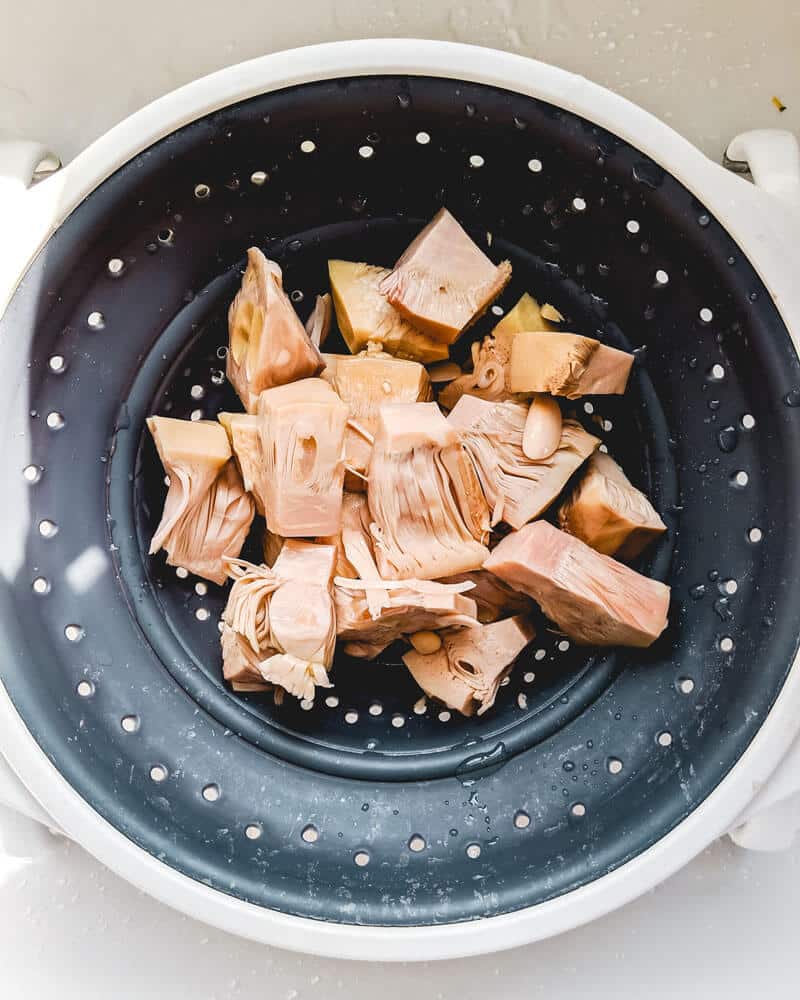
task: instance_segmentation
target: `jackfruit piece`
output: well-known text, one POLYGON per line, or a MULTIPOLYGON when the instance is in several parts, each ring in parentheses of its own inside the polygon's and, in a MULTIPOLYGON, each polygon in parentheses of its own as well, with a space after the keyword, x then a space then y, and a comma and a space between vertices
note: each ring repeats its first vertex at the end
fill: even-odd
POLYGON ((327 367, 321 377, 328 382, 350 409, 350 417, 345 435, 345 452, 347 468, 344 487, 351 492, 364 492, 366 488, 366 476, 377 426, 379 408, 386 403, 412 403, 432 400, 432 387, 425 368, 417 362, 398 359, 383 352, 363 352, 355 356, 345 355, 323 355, 327 367))
POLYGON ((473 371, 456 378, 439 393, 439 402, 447 410, 452 409, 465 392, 485 400, 502 401, 515 398, 508 385, 508 366, 511 354, 511 344, 517 334, 525 330, 545 331, 554 329, 553 325, 542 317, 538 302, 529 293, 524 293, 513 308, 495 325, 491 333, 480 344, 474 343, 472 349, 473 371))
POLYGON ((597 452, 590 458, 583 476, 568 499, 560 506, 558 518, 560 527, 583 541, 596 551, 623 560, 633 560, 651 542, 668 529, 647 497, 630 482, 618 464, 608 455, 597 452))
POLYGON ((473 461, 486 499, 493 512, 492 525, 503 520, 516 529, 538 516, 555 500, 573 473, 600 444, 599 439, 585 431, 580 424, 572 420, 563 420, 559 446, 553 454, 543 461, 532 461, 525 455, 522 445, 529 406, 525 403, 513 402, 492 403, 465 394, 447 418, 452 427, 460 432, 463 444, 473 461))
POLYGON ((343 456, 345 428, 349 413, 347 407, 327 383, 320 379, 308 379, 267 390, 260 395, 258 410, 259 429, 264 463, 263 474, 265 516, 269 530, 285 538, 335 535, 340 531, 344 467, 343 456))
POLYGON ((317 375, 323 368, 322 356, 309 338, 282 286, 282 271, 276 263, 268 260, 258 248, 249 248, 248 262, 241 286, 228 311, 229 345, 227 361, 227 375, 249 414, 256 411, 259 394, 266 389, 317 375))
POLYGON ((403 660, 414 678, 425 693, 464 715, 483 714, 493 705, 502 680, 510 672, 517 657, 535 636, 535 630, 528 620, 519 615, 491 624, 474 626, 440 633, 443 641, 441 650, 426 655, 412 649, 403 656, 403 660))
POLYGON ((609 557, 596 552, 580 540, 540 520, 513 533, 501 541, 486 561, 485 568, 533 598, 563 633, 579 645, 649 647, 666 628, 671 588, 658 581, 651 580, 609 557))
POLYGON ((516 335, 512 342, 507 382, 511 392, 542 392, 574 399, 587 395, 624 393, 633 361, 633 355, 607 346, 594 339, 568 333, 539 333, 523 332, 516 335))
POLYGON ((395 357, 427 363, 447 359, 449 353, 447 345, 438 342, 415 328, 393 309, 379 289, 380 282, 391 273, 387 269, 367 264, 331 259, 328 263, 330 283, 339 329, 350 351, 355 355, 372 343, 379 343, 383 350, 395 357))
POLYGON ((489 512, 474 469, 454 427, 447 423, 435 403, 385 404, 380 411, 378 427, 369 470, 368 503, 372 520, 370 526, 377 566, 383 579, 431 579, 479 568, 488 553, 484 543, 489 534, 489 512))
POLYGON ((326 669, 331 665, 335 648, 336 630, 332 585, 336 551, 334 546, 288 539, 285 543, 273 568, 252 565, 241 560, 229 560, 226 567, 234 582, 223 616, 222 648, 224 677, 238 683, 259 680, 301 698, 313 699, 315 686, 330 687, 326 669))
POLYGON ((443 207, 412 242, 398 260, 390 274, 381 281, 380 290, 393 307, 417 327, 444 344, 452 344, 468 326, 484 313, 510 280, 512 267, 507 260, 496 266, 474 242, 448 210, 443 207))
POLYGON ((476 624, 476 605, 466 593, 471 587, 470 582, 448 585, 429 580, 409 579, 392 581, 384 580, 353 580, 337 577, 334 582, 334 595, 336 610, 336 626, 339 639, 346 643, 345 649, 351 655, 372 658, 401 636, 418 632, 456 626, 462 627, 476 624), (369 590, 382 590, 385 596, 377 617, 370 607, 366 596, 369 590))
POLYGON ((218 423, 211 421, 187 421, 155 416, 148 418, 147 424, 170 482, 161 521, 150 544, 150 554, 166 549, 168 563, 220 584, 226 580, 223 559, 238 556, 255 514, 253 500, 245 491, 224 430, 218 423))

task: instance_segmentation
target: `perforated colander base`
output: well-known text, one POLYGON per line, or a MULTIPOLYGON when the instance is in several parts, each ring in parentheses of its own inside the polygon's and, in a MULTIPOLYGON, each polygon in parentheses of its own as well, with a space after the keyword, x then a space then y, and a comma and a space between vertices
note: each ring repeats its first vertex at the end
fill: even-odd
POLYGON ((382 77, 308 85, 245 102, 179 130, 117 173, 71 216, 31 269, 0 327, 12 350, 5 372, 14 410, 1 460, 14 504, 3 528, 13 579, 4 587, 2 679, 32 732, 74 787, 118 828, 168 864, 228 893, 288 912, 341 921, 402 924, 464 920, 530 905, 596 878, 653 843, 709 793, 746 747, 779 690, 797 643, 789 580, 797 553, 798 417, 797 359, 768 296, 739 249, 684 189, 634 150, 575 117, 511 93, 449 81, 382 77), (671 531, 642 567, 674 587, 670 631, 653 649, 603 655, 562 645, 544 624, 490 713, 479 720, 412 710, 420 694, 391 649, 377 664, 337 658, 333 688, 310 708, 261 696, 234 696, 220 681, 217 625, 225 591, 179 574, 145 553, 164 498, 163 474, 142 424, 149 412, 211 416, 234 401, 220 376, 227 310, 248 244, 279 260, 302 315, 325 285, 329 255, 389 263, 443 202, 498 257, 511 257, 515 277, 499 305, 507 309, 525 289, 553 302, 579 331, 639 351, 634 385, 624 400, 581 400, 579 415, 654 498, 671 531))

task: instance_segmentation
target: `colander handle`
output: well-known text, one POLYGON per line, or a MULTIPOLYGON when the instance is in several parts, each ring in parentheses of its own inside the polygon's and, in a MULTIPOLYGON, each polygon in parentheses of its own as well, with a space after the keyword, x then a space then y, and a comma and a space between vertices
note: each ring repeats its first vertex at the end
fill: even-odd
POLYGON ((8 198, 13 198, 30 186, 38 169, 44 167, 49 174, 60 167, 60 159, 41 143, 30 140, 0 140, 0 204, 8 198))
POLYGON ((797 138, 791 131, 772 129, 760 129, 742 133, 734 138, 727 147, 724 161, 726 166, 735 172, 750 172, 756 186, 777 197, 796 208, 800 209, 800 149, 797 138))
POLYGON ((774 851, 787 849, 791 846, 800 828, 800 739, 799 737, 766 784, 756 795, 728 836, 739 846, 757 851, 774 851))

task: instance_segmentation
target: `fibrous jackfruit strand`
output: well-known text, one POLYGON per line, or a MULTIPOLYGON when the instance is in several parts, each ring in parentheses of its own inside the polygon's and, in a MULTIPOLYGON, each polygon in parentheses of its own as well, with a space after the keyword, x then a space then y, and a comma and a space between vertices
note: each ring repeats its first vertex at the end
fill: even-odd
POLYGON ((413 579, 388 581, 352 580, 337 577, 334 582, 337 628, 339 639, 350 644, 347 648, 351 655, 374 655, 402 635, 451 626, 465 626, 476 623, 476 605, 465 593, 472 587, 470 583, 447 585, 433 581, 413 579), (383 590, 385 595, 379 614, 376 618, 369 606, 366 595, 369 590, 383 590), (358 643, 359 650, 351 646, 358 643))
POLYGON ((386 579, 435 578, 479 568, 488 552, 481 540, 488 532, 488 509, 478 495, 467 466, 457 432, 445 420, 435 404, 418 403, 403 406, 387 405, 381 409, 379 426, 370 466, 368 498, 371 521, 370 528, 376 560, 381 576, 386 579))

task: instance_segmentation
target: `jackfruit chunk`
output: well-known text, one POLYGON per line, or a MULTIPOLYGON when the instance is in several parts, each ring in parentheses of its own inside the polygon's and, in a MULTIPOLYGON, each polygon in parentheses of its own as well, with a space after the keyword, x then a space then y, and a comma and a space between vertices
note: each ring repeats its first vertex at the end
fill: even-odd
POLYGON ((264 502, 263 461, 259 431, 259 423, 257 415, 251 414, 220 412, 217 418, 227 432, 231 448, 240 471, 245 489, 252 494, 258 515, 264 516, 264 502))
POLYGON ((350 351, 355 354, 366 348, 368 344, 378 343, 385 352, 397 357, 428 363, 446 359, 449 353, 447 345, 438 342, 415 328, 393 308, 379 290, 380 282, 391 273, 388 269, 362 263, 330 259, 328 265, 331 288, 339 329, 350 351))
POLYGON ((223 676, 240 690, 264 690, 258 684, 272 686, 300 698, 312 700, 316 687, 330 687, 327 669, 332 663, 336 634, 332 584, 336 554, 334 546, 287 539, 273 569, 236 560, 226 563, 234 582, 224 613, 222 634, 223 676))
POLYGON ((394 641, 404 635, 447 627, 476 625, 476 605, 465 592, 472 588, 470 583, 448 585, 429 580, 411 579, 393 581, 353 580, 337 577, 334 582, 337 631, 339 639, 346 643, 345 650, 352 655, 372 658, 394 641), (369 605, 366 594, 370 591, 384 591, 383 605, 376 615, 369 605))
POLYGON ((453 343, 468 326, 484 313, 510 280, 512 267, 507 260, 496 266, 479 248, 447 209, 442 208, 406 249, 389 275, 381 281, 380 290, 395 309, 421 330, 445 344, 453 343))
MULTIPOLYGON (((272 597, 270 604, 270 628, 272 644, 278 649, 301 659, 327 667, 332 664, 336 635, 336 630, 332 594, 332 584, 336 558, 336 547, 287 538, 272 570, 282 583, 272 597)), ((285 687, 282 682, 269 678, 285 687)))
POLYGON ((345 435, 346 474, 345 487, 352 492, 363 492, 366 488, 366 477, 378 421, 379 408, 386 403, 412 403, 432 400, 431 383, 424 367, 416 362, 398 359, 382 352, 364 352, 356 356, 342 355, 323 355, 327 367, 321 377, 330 384, 350 409, 350 417, 345 435))
POLYGON ((244 488, 236 465, 232 458, 226 433, 218 423, 211 421, 187 421, 155 416, 148 418, 147 422, 169 482, 162 518, 150 544, 150 555, 165 548, 169 565, 182 567, 195 574, 220 584, 227 578, 222 560, 238 556, 255 514, 253 501, 244 488))
POLYGON ((264 391, 259 398, 258 416, 262 450, 265 516, 269 530, 285 538, 337 535, 341 527, 341 510, 344 470, 343 453, 345 428, 349 413, 347 407, 327 383, 320 379, 308 379, 264 391))
POLYGON ((432 579, 480 568, 488 552, 485 546, 489 530, 489 512, 476 472, 455 428, 448 423, 434 403, 388 404, 381 408, 369 472, 368 501, 372 521, 370 526, 377 565, 383 579, 432 579))
POLYGON ((558 520, 561 528, 580 539, 598 552, 624 560, 632 560, 652 541, 666 530, 666 526, 653 507, 648 498, 629 481, 620 467, 610 456, 597 452, 590 458, 583 476, 568 499, 560 507, 558 520))
POLYGON ((670 589, 662 583, 640 575, 625 565, 595 551, 578 539, 541 520, 509 535, 494 549, 485 567, 515 588, 531 596, 562 632, 577 643, 605 646, 621 645, 639 647, 649 647, 666 628, 670 589))
POLYGON ((523 439, 529 407, 523 402, 489 402, 465 394, 448 416, 448 422, 461 433, 461 440, 474 463, 485 497, 493 511, 492 524, 502 520, 517 529, 539 515, 554 501, 574 472, 599 445, 599 439, 588 433, 574 420, 563 420, 560 444, 554 453, 542 461, 531 461, 523 452, 523 439))
POLYGON ((510 671, 516 658, 535 636, 535 630, 528 620, 518 615, 492 624, 478 625, 442 633, 443 648, 426 656, 413 649, 402 657, 415 680, 428 696, 467 716, 483 714, 493 705, 502 680, 510 671))
POLYGON ((573 399, 586 395, 625 393, 634 355, 607 346, 594 339, 568 333, 546 333, 520 332, 512 340, 507 385, 511 392, 544 392, 573 399))
POLYGON ((277 264, 268 260, 258 248, 249 248, 248 262, 241 286, 228 311, 229 345, 227 361, 227 376, 249 414, 256 411, 259 394, 266 389, 316 375, 324 368, 321 356, 307 334, 282 286, 282 272, 277 264))
POLYGON ((524 293, 513 308, 496 324, 490 335, 484 338, 480 345, 472 343, 473 371, 456 378, 439 393, 439 402, 446 409, 452 409, 464 393, 475 395, 482 399, 500 401, 514 398, 508 386, 508 366, 511 354, 511 345, 515 336, 522 331, 545 331, 554 329, 553 325, 542 317, 538 302, 529 293, 524 293))

